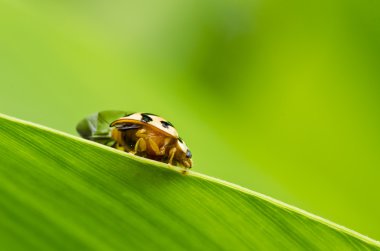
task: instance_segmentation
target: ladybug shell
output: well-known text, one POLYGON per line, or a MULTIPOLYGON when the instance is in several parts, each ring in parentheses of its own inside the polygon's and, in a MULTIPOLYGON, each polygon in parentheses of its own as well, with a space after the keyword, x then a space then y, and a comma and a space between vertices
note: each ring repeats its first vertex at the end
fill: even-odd
POLYGON ((178 138, 178 133, 172 124, 164 119, 158 116, 152 114, 146 113, 135 113, 122 117, 112 123, 111 126, 114 126, 121 123, 128 123, 145 125, 149 125, 168 135, 168 136, 172 136, 174 138, 178 138))

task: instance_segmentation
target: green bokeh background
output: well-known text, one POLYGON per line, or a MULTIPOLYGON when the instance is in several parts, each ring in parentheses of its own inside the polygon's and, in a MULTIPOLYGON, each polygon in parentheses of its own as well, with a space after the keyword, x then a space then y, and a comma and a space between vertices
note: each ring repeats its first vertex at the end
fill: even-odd
POLYGON ((360 1, 326 0, 314 2, 297 1, 199 0, 181 2, 172 0, 150 1, 86 1, 0 0, 0 112, 75 134, 75 124, 85 116, 96 111, 111 109, 152 112, 163 116, 174 124, 193 152, 195 170, 239 184, 289 203, 353 229, 376 239, 380 239, 380 202, 379 198, 380 156, 380 2, 371 0, 360 1))

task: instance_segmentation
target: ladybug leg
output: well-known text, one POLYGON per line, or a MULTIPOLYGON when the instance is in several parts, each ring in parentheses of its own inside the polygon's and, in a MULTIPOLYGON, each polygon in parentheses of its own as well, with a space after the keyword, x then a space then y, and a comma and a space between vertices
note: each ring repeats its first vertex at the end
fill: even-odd
POLYGON ((145 132, 146 134, 146 129, 142 128, 143 129, 138 130, 135 135, 137 136, 135 137, 141 138, 146 136, 145 132))
POLYGON ((150 138, 148 138, 148 141, 151 148, 157 156, 163 155, 164 153, 164 152, 162 153, 159 148, 156 142, 150 138))
POLYGON ((112 129, 112 134, 111 136, 115 141, 116 142, 114 146, 115 148, 119 150, 126 151, 125 147, 123 145, 122 132, 121 134, 118 130, 114 129, 113 131, 112 129))
POLYGON ((169 159, 168 164, 172 165, 173 159, 175 154, 177 150, 177 149, 178 148, 174 147, 170 149, 169 154, 169 159))
POLYGON ((160 147, 160 155, 164 155, 166 151, 167 147, 171 141, 171 138, 167 137, 166 139, 165 137, 164 143, 162 147, 160 147))
POLYGON ((129 153, 135 154, 139 152, 140 153, 146 151, 146 141, 144 139, 145 134, 146 130, 143 128, 139 130, 135 134, 138 139, 136 143, 135 142, 134 150, 129 153))
POLYGON ((143 138, 139 138, 139 139, 136 143, 134 149, 134 151, 130 153, 134 154, 146 151, 146 142, 143 138))
POLYGON ((117 130, 113 129, 111 135, 111 136, 115 141, 119 143, 120 141, 121 143, 121 133, 117 130))

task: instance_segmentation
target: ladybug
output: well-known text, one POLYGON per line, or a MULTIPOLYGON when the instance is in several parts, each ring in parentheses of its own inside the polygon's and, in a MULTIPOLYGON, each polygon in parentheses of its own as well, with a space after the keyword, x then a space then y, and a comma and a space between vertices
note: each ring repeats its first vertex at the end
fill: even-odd
POLYGON ((150 113, 135 113, 118 116, 122 112, 118 111, 104 111, 95 114, 83 120, 78 124, 77 129, 78 133, 84 138, 98 142, 132 154, 177 166, 181 166, 187 169, 192 168, 192 154, 184 142, 179 135, 173 124, 161 117, 150 113), (106 121, 113 118, 114 122, 109 123, 106 121))

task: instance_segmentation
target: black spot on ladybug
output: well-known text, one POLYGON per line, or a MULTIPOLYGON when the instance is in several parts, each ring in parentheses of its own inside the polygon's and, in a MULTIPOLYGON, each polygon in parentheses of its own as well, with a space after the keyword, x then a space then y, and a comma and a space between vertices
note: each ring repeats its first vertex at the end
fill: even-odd
POLYGON ((161 121, 162 126, 165 128, 169 128, 169 126, 174 127, 170 122, 166 121, 161 121))
POLYGON ((147 123, 151 122, 153 120, 148 114, 144 113, 142 113, 141 116, 142 116, 141 121, 147 123))
POLYGON ((190 150, 187 150, 186 155, 187 158, 191 158, 192 156, 192 152, 191 154, 190 150))
POLYGON ((178 138, 179 142, 183 143, 183 141, 181 137, 178 138))

